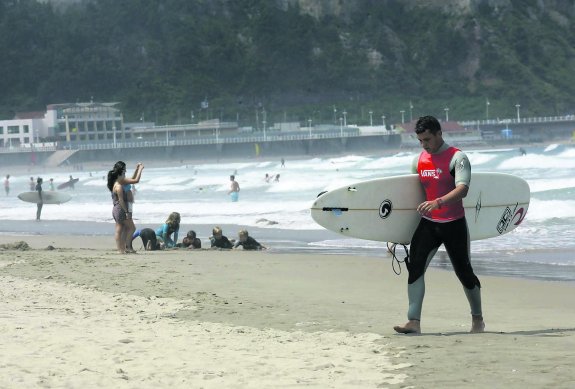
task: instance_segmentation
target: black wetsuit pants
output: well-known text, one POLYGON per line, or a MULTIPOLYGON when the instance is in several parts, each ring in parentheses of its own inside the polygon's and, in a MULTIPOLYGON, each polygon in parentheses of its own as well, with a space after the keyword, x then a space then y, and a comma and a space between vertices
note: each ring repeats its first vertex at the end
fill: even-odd
POLYGON ((466 219, 462 218, 454 221, 443 223, 434 222, 424 218, 422 218, 413 236, 410 247, 410 255, 407 264, 407 268, 409 272, 408 283, 412 284, 423 276, 431 259, 441 245, 444 245, 451 262, 458 278, 464 287, 471 290, 477 286, 481 287, 480 282, 474 273, 470 262, 469 247, 469 234, 466 219))
POLYGON ((140 236, 142 240, 144 246, 146 249, 148 241, 151 241, 150 249, 152 250, 156 250, 157 248, 157 240, 156 235, 154 230, 150 228, 145 228, 140 231, 140 236))

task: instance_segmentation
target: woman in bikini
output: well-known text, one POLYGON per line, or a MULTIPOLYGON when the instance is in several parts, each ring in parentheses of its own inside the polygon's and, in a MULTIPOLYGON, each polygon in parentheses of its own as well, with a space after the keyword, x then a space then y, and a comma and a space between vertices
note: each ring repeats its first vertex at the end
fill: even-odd
POLYGON ((115 236, 116 246, 119 253, 134 253, 132 246, 132 235, 135 230, 135 226, 128 208, 128 201, 126 192, 123 189, 123 185, 130 184, 135 184, 139 182, 143 168, 143 164, 139 163, 138 164, 133 178, 125 178, 126 168, 126 164, 122 161, 118 161, 108 173, 108 179, 107 186, 111 193, 113 202, 113 207, 112 214, 116 223, 115 230, 115 236))

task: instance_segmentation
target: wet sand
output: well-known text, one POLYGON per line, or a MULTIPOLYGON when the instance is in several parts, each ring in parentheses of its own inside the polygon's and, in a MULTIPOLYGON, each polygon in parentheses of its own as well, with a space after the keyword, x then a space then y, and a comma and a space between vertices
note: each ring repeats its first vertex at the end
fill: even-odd
POLYGON ((98 236, 81 239, 58 235, 19 236, 1 235, 0 240, 0 286, 1 374, 0 387, 196 387, 211 388, 314 387, 318 388, 439 387, 505 388, 542 387, 568 388, 575 386, 575 315, 574 284, 481 276, 486 334, 469 334, 470 316, 465 296, 453 272, 430 269, 426 277, 427 291, 420 337, 394 334, 393 325, 404 323, 407 305, 406 274, 394 275, 388 262, 376 257, 357 257, 349 255, 278 254, 271 251, 257 252, 196 250, 174 250, 123 255, 116 254, 111 236, 98 236))

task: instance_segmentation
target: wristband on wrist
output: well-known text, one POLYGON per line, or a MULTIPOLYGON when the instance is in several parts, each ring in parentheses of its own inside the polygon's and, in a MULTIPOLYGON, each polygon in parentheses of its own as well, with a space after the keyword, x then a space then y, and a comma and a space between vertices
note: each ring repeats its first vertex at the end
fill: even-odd
POLYGON ((437 198, 436 200, 438 207, 438 209, 441 209, 444 202, 443 201, 441 198, 437 198))

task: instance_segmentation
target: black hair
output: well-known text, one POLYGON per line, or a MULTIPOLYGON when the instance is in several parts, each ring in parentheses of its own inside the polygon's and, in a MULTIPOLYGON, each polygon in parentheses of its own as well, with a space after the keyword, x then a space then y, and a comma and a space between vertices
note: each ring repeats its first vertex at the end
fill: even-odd
POLYGON ((420 134, 428 130, 434 135, 441 130, 441 126, 439 122, 435 117, 431 116, 423 116, 418 119, 415 126, 415 130, 416 134, 420 134))
POLYGON ((194 230, 190 230, 188 231, 186 236, 191 239, 195 239, 196 237, 196 232, 194 230))
POLYGON ((111 193, 113 191, 113 187, 119 176, 121 176, 126 170, 126 164, 122 161, 117 161, 114 166, 113 169, 108 172, 107 181, 107 186, 111 193))

